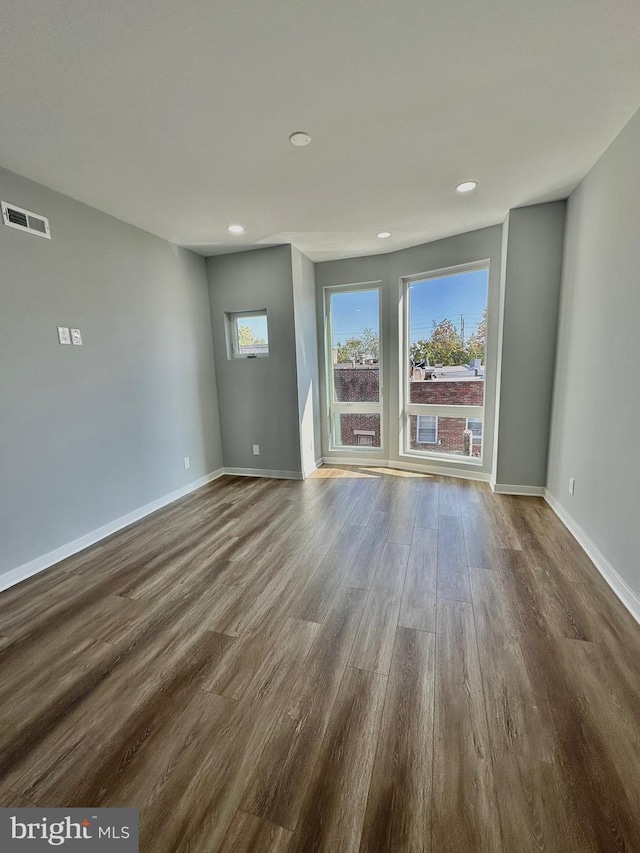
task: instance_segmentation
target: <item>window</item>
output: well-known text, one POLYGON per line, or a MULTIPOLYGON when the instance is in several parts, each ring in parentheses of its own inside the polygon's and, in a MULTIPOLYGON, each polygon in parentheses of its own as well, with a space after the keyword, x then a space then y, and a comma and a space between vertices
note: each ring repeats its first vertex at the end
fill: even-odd
POLYGON ((371 447, 374 446, 375 432, 374 430, 360 430, 354 429, 353 432, 356 438, 356 446, 367 446, 371 447))
POLYGON ((329 416, 331 449, 359 449, 363 452, 379 451, 382 446, 382 375, 380 355, 380 288, 376 285, 348 285, 325 288, 325 324, 327 401, 329 416))
POLYGON ((269 352, 267 313, 265 309, 250 311, 235 313, 227 313, 227 345, 229 358, 251 358, 268 356, 269 352))
POLYGON ((422 444, 437 444, 438 440, 438 418, 435 416, 417 416, 417 443, 422 444))
POLYGON ((408 455, 447 457, 473 457, 476 462, 481 461, 484 402, 487 308, 489 270, 487 261, 405 278, 403 294, 404 318, 401 348, 401 361, 403 377, 402 398, 403 413, 400 452, 408 455), (472 440, 464 433, 468 428, 472 433, 472 440))
POLYGON ((471 430, 473 436, 473 440, 474 444, 481 444, 482 438, 483 423, 482 419, 476 418, 468 418, 466 426, 467 429, 471 430))

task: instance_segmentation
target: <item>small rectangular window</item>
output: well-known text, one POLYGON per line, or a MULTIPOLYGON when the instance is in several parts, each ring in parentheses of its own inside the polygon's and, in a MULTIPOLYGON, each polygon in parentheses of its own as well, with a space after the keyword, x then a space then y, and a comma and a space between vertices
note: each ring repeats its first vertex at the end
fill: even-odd
POLYGON ((266 309, 233 313, 227 313, 227 334, 228 358, 251 358, 268 356, 269 352, 268 326, 266 309))
POLYGON ((438 440, 438 418, 435 416, 417 416, 417 443, 424 444, 436 444, 438 440))

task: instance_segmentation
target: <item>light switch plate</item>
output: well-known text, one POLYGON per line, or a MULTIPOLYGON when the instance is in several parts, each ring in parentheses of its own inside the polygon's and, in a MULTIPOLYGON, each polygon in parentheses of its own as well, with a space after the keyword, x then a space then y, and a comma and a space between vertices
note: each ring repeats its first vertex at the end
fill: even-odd
POLYGON ((71 343, 70 331, 68 327, 57 327, 59 343, 66 345, 72 344, 71 343))
POLYGON ((82 345, 81 330, 72 328, 70 329, 72 344, 78 346, 82 345))

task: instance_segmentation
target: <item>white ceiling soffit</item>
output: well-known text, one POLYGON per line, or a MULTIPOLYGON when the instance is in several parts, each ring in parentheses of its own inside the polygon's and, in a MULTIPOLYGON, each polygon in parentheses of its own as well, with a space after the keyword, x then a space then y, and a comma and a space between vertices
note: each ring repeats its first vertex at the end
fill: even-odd
POLYGON ((484 0, 294 0, 236 0, 232 3, 167 0, 110 0, 104 4, 79 0, 4 0, 0 36, 0 164, 165 238, 206 255, 290 240, 315 261, 385 251, 500 222, 510 207, 564 197, 574 187, 640 105, 640 3, 636 0, 484 0), (313 142, 298 149, 287 138, 298 129, 309 132, 313 142), (460 196, 453 187, 467 178, 480 181, 476 192, 460 196), (241 223, 247 230, 240 237, 227 233, 229 223, 241 223), (375 236, 382 229, 393 232, 384 242, 375 236))

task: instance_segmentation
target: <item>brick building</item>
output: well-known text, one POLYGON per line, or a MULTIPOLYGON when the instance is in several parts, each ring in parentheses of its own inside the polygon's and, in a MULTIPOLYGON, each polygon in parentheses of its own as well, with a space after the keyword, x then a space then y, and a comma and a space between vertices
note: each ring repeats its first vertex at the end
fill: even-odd
MULTIPOLYGON (((334 364, 334 384, 337 402, 379 402, 379 369, 377 364, 352 365, 348 364, 334 364)), ((340 438, 342 446, 365 446, 377 448, 381 447, 381 425, 379 416, 370 414, 347 414, 339 414, 340 424, 340 438)))
MULTIPOLYGON (((432 370, 426 379, 410 379, 410 402, 415 403, 450 405, 465 405, 482 406, 484 398, 484 377, 481 371, 468 369, 464 367, 446 367, 432 370)), ((464 431, 470 429, 473 434, 472 455, 478 458, 481 454, 482 421, 464 418, 424 416, 410 416, 410 446, 411 450, 439 452, 460 455, 465 455, 464 431)), ((337 402, 377 402, 379 398, 379 371, 377 365, 334 364, 334 382, 337 402)), ((380 447, 380 419, 377 414, 340 414, 340 439, 342 447, 359 446, 380 447)))

